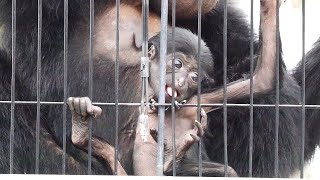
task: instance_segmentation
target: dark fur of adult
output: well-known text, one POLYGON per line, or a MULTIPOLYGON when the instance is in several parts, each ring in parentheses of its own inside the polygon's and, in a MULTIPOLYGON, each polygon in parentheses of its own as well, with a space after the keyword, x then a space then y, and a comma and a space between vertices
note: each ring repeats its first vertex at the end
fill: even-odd
MULTIPOLYGON (((320 65, 320 38, 314 45, 312 49, 307 53, 305 57, 306 61, 305 68, 305 99, 307 105, 319 105, 320 101, 319 83, 317 81, 319 78, 319 69, 317 69, 320 65)), ((320 109, 310 109, 306 108, 306 136, 309 136, 304 140, 306 140, 305 145, 305 158, 310 160, 310 156, 313 152, 313 149, 320 143, 319 138, 320 140, 320 129, 318 128, 320 125, 319 117, 320 117, 320 109)), ((300 85, 302 90, 303 86, 302 81, 303 83, 303 65, 301 61, 294 72, 294 76, 300 85)))

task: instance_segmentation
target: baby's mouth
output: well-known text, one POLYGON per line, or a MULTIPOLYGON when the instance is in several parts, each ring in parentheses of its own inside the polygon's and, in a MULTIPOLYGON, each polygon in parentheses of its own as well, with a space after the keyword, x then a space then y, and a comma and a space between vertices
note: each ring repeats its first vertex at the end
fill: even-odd
POLYGON ((166 92, 168 95, 168 96, 172 97, 177 98, 179 94, 177 90, 172 88, 171 86, 167 85, 166 88, 166 92))

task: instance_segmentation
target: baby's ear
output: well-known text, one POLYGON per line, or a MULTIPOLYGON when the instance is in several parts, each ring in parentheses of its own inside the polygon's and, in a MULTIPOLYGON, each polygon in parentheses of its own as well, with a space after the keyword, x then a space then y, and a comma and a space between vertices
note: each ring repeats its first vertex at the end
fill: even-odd
POLYGON ((204 86, 204 87, 208 88, 209 87, 213 87, 215 84, 216 83, 214 79, 212 78, 207 74, 205 74, 202 82, 204 86))
POLYGON ((148 50, 148 56, 150 60, 154 59, 156 54, 156 49, 154 45, 153 44, 149 44, 148 47, 149 47, 148 50))

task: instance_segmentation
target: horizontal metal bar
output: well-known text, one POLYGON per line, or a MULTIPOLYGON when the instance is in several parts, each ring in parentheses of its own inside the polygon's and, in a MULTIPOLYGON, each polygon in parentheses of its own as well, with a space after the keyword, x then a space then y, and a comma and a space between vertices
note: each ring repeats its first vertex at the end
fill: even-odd
MULTIPOLYGON (((37 104, 37 101, 13 101, 15 105, 16 104, 37 104)), ((57 105, 63 105, 63 102, 40 102, 40 104, 44 104, 57 105)), ((0 101, 0 104, 8 104, 12 103, 12 101, 0 101)))
MULTIPOLYGON (((304 105, 300 104, 279 104, 279 107, 285 107, 296 108, 301 107, 304 105)), ((229 107, 249 107, 252 105, 248 104, 239 104, 227 103, 226 105, 229 107)), ((65 103, 63 102, 57 102, 43 101, 39 103, 45 105, 62 105, 65 103)), ((224 105, 221 103, 217 103, 213 104, 200 104, 201 107, 221 107, 224 105)), ((116 103, 110 103, 96 102, 91 103, 94 105, 103 106, 115 106, 116 103)), ((14 101, 14 104, 37 104, 37 101, 14 101)), ((253 104, 253 107, 274 107, 277 105, 273 104, 253 104)), ((140 103, 118 103, 119 106, 139 106, 142 104, 140 103)), ((308 109, 316 109, 320 108, 320 105, 306 105, 304 106, 308 109)), ((197 107, 197 104, 182 104, 181 107, 197 107)), ((156 103, 155 106, 171 106, 171 103, 163 103, 165 104, 156 103)), ((0 104, 10 104, 13 102, 11 101, 0 101, 0 104)))

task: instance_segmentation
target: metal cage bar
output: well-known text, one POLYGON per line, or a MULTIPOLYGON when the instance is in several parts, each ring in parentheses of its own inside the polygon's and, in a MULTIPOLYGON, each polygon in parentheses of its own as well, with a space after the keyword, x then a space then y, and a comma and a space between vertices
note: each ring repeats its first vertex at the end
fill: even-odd
POLYGON ((279 114, 280 94, 280 73, 279 75, 280 69, 280 44, 279 40, 280 36, 279 29, 279 1, 277 1, 276 4, 276 38, 275 36, 276 44, 276 93, 275 112, 275 138, 274 142, 275 146, 274 154, 275 156, 274 161, 274 177, 276 177, 277 178, 279 174, 279 114))
MULTIPOLYGON (((234 103, 229 103, 225 106, 232 107, 248 107, 252 106, 250 104, 234 103)), ((53 105, 63 105, 64 103, 65 102, 54 101, 56 102, 48 101, 41 101, 40 104, 53 105)), ((302 104, 279 104, 279 107, 284 107, 295 108, 302 107, 302 104)), ((115 103, 101 102, 92 102, 93 105, 106 106, 115 106, 115 103)), ((221 107, 223 106, 223 103, 212 103, 208 104, 201 104, 201 107, 212 107, 216 106, 221 107)), ((277 105, 273 104, 253 104, 253 107, 274 107, 277 105)), ((139 106, 142 104, 140 103, 118 103, 119 106, 139 106)), ((14 101, 16 105, 17 104, 35 104, 38 102, 34 101, 14 101)), ((320 109, 320 105, 312 105, 306 104, 305 107, 307 109, 320 109)), ((178 106, 185 107, 183 106, 192 107, 197 107, 197 104, 182 104, 178 106)), ((161 104, 156 102, 155 106, 169 106, 172 104, 170 103, 165 103, 161 104)), ((1 104, 10 104, 13 102, 11 101, 0 101, 1 104)))
POLYGON ((142 30, 143 28, 142 37, 142 56, 144 57, 148 57, 148 33, 149 27, 148 29, 149 13, 149 0, 143 0, 142 6, 143 12, 143 25, 142 30))
POLYGON ((36 125, 36 162, 35 173, 38 174, 39 174, 39 169, 40 143, 40 124, 41 106, 40 102, 41 92, 41 59, 42 55, 41 52, 41 48, 42 40, 41 42, 42 34, 42 0, 38 0, 38 25, 37 30, 38 28, 37 51, 37 95, 37 106, 36 125))
POLYGON ((253 159, 253 116, 253 110, 254 112, 253 105, 253 83, 254 65, 254 22, 253 16, 254 17, 253 13, 254 7, 253 0, 251 0, 250 15, 250 29, 251 33, 250 38, 251 36, 250 43, 250 118, 249 137, 249 169, 248 176, 251 177, 252 177, 252 169, 253 163, 252 165, 253 159))
MULTIPOLYGON (((162 0, 161 3, 161 16, 160 47, 160 84, 159 99, 159 103, 164 105, 165 101, 165 68, 166 64, 167 46, 167 35, 168 13, 168 0, 162 0)), ((163 106, 159 106, 158 110, 159 118, 158 137, 157 158, 157 175, 162 176, 163 174, 163 165, 164 147, 164 127, 165 111, 165 107, 163 106)))
POLYGON ((67 126, 66 121, 67 123, 67 98, 68 94, 67 81, 68 63, 67 65, 68 57, 68 0, 64 0, 64 51, 64 56, 63 61, 64 67, 63 71, 64 79, 63 85, 64 84, 63 94, 64 99, 63 106, 63 146, 62 165, 62 174, 66 174, 66 150, 67 134, 66 130, 67 126))
MULTIPOLYGON (((93 42, 94 24, 94 0, 90 0, 90 13, 89 32, 89 82, 88 86, 89 98, 92 99, 93 95, 93 42)), ((90 116, 89 121, 89 133, 88 152, 88 174, 90 175, 92 172, 92 130, 92 119, 90 116)))
POLYGON ((118 160, 117 162, 118 156, 118 146, 119 148, 118 139, 119 139, 118 134, 119 128, 118 130, 119 122, 119 53, 120 47, 119 42, 120 34, 119 30, 120 22, 120 0, 116 0, 116 6, 117 10, 116 21, 116 53, 115 72, 115 108, 116 114, 115 118, 116 122, 115 133, 115 147, 114 162, 115 160, 114 167, 114 174, 117 175, 118 173, 118 160))
MULTIPOLYGON (((172 127, 173 131, 172 132, 172 149, 173 147, 172 155, 173 161, 172 165, 173 167, 173 173, 172 171, 173 176, 176 176, 176 132, 175 134, 176 128, 176 120, 175 116, 176 114, 175 103, 175 99, 173 95, 171 101, 171 111, 172 127)), ((175 66, 176 52, 175 42, 175 38, 176 16, 176 0, 172 0, 172 38, 173 44, 172 42, 173 47, 172 48, 172 52, 173 60, 171 65, 173 70, 175 66)), ((175 71, 172 71, 172 89, 175 89, 175 71)))
POLYGON ((227 30, 228 26, 227 22, 228 18, 228 7, 227 9, 228 0, 225 0, 224 3, 223 30, 223 96, 224 94, 223 103, 223 123, 224 131, 223 129, 224 135, 224 165, 225 177, 229 176, 228 175, 228 162, 227 139, 227 57, 227 30))
POLYGON ((10 131, 10 150, 9 155, 10 163, 9 161, 10 167, 10 174, 13 174, 14 164, 13 165, 14 141, 14 131, 15 125, 14 127, 15 117, 15 74, 16 68, 15 70, 16 64, 16 21, 17 17, 16 12, 16 0, 12 0, 12 40, 12 50, 11 54, 12 62, 12 68, 11 87, 11 100, 10 104, 11 104, 10 131))
POLYGON ((304 176, 304 156, 305 138, 305 124, 306 118, 305 120, 306 104, 306 86, 305 82, 306 78, 305 64, 306 66, 305 55, 305 0, 303 0, 301 1, 302 5, 302 47, 302 67, 303 71, 302 76, 302 83, 301 92, 302 104, 301 108, 302 112, 301 117, 302 119, 301 124, 302 122, 301 129, 301 151, 300 170, 300 178, 303 178, 304 176))
MULTIPOLYGON (((200 56, 201 50, 201 17, 202 11, 201 13, 202 4, 202 0, 198 0, 198 40, 197 55, 198 63, 197 61, 198 71, 198 76, 201 76, 201 55, 200 56)), ((201 97, 200 99, 201 91, 201 81, 202 77, 198 78, 197 87, 197 118, 198 122, 201 122, 201 97)), ((200 138, 200 140, 198 144, 199 147, 198 148, 199 153, 198 156, 198 166, 199 176, 202 176, 202 147, 201 149, 202 143, 202 138, 200 138)))

